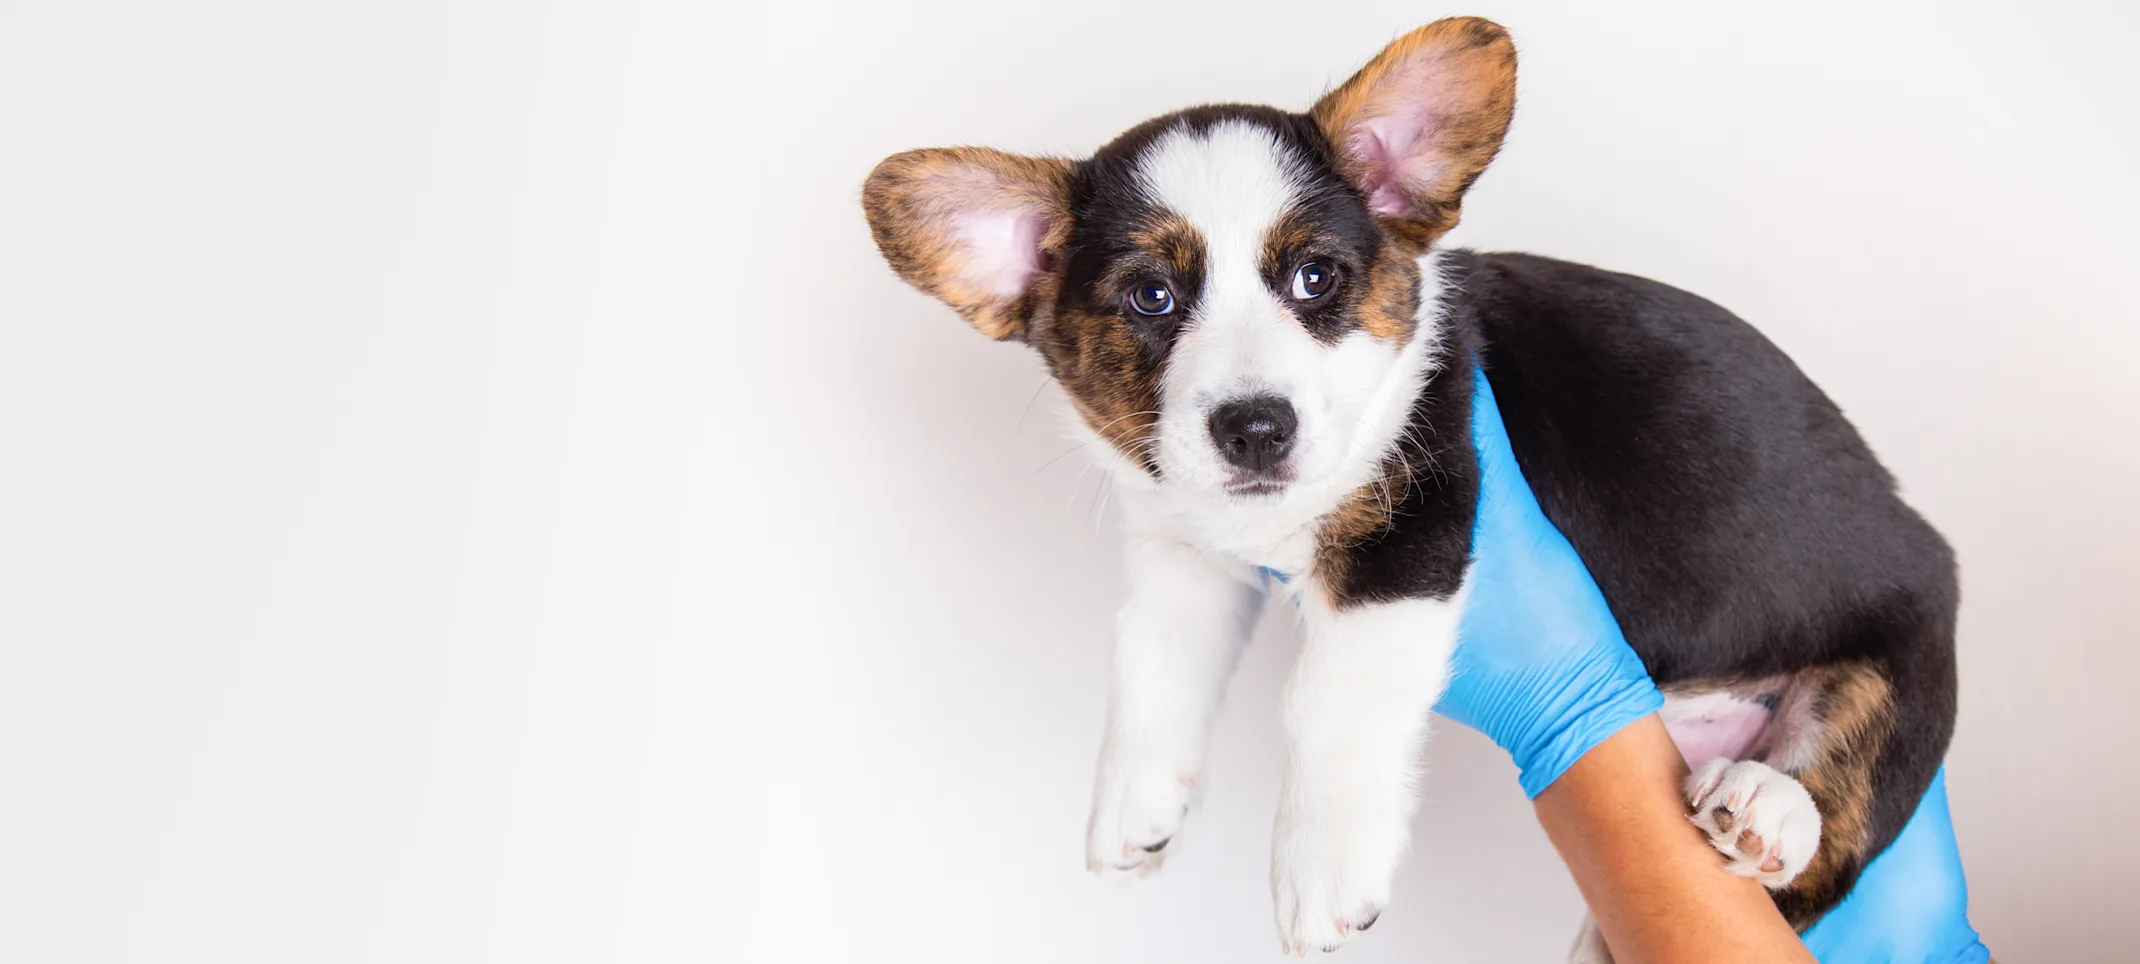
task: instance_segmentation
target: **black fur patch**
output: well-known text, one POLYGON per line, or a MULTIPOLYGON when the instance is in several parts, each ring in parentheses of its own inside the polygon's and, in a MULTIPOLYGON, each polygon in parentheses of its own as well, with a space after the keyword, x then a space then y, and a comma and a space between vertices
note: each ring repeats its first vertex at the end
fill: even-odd
POLYGON ((1437 368, 1414 403, 1407 428, 1388 467, 1388 484, 1401 488, 1382 528, 1338 551, 1325 550, 1318 565, 1331 576, 1334 601, 1344 606, 1408 598, 1451 598, 1461 587, 1470 559, 1480 480, 1476 453, 1471 437, 1474 332, 1469 327, 1451 326, 1442 334, 1437 368))

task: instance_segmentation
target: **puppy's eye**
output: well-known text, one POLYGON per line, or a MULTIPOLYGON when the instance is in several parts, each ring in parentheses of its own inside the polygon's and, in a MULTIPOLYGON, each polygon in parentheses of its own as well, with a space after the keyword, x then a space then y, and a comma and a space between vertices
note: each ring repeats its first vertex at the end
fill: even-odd
POLYGON ((1149 316, 1167 315, 1175 309, 1175 299, 1170 289, 1164 284, 1154 281, 1146 281, 1138 284, 1131 292, 1130 301, 1133 307, 1138 313, 1149 316))
POLYGON ((1307 301, 1315 300, 1329 293, 1336 286, 1337 272, 1336 267, 1312 261, 1299 266, 1292 280, 1291 293, 1296 300, 1307 301))

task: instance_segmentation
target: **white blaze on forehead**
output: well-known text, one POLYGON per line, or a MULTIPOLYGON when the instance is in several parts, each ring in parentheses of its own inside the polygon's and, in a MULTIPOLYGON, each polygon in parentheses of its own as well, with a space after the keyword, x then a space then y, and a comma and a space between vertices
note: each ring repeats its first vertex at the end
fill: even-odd
POLYGON ((1137 163, 1138 182, 1151 202, 1187 221, 1204 243, 1203 278, 1162 380, 1162 434, 1170 434, 1165 422, 1179 421, 1179 434, 1188 435, 1204 422, 1200 410, 1224 399, 1260 393, 1290 396, 1296 408, 1306 409, 1314 368, 1323 352, 1289 308, 1271 290, 1261 273, 1264 242, 1281 217, 1304 197, 1310 178, 1306 167, 1269 128, 1232 119, 1198 132, 1180 126, 1158 138, 1137 163))
POLYGON ((1245 268, 1253 275, 1264 238, 1287 209, 1299 201, 1309 177, 1302 163, 1268 128, 1241 121, 1220 121, 1199 134, 1181 126, 1160 137, 1138 160, 1137 179, 1152 200, 1183 218, 1203 237, 1207 246, 1207 269, 1212 275, 1229 276, 1245 268))
POLYGON ((1326 404, 1332 396, 1323 373, 1330 356, 1266 282, 1261 263, 1265 240, 1281 218, 1307 194, 1309 171, 1271 129, 1240 121, 1225 121, 1197 133, 1181 126, 1159 137, 1137 162, 1137 181, 1149 202, 1183 219, 1204 242, 1203 277, 1169 355, 1160 385, 1157 457, 1171 477, 1192 487, 1215 488, 1233 473, 1210 442, 1206 414, 1219 403, 1253 395, 1275 395, 1287 400, 1300 419, 1290 462, 1297 467, 1316 469, 1330 445, 1320 439, 1331 419, 1326 404))

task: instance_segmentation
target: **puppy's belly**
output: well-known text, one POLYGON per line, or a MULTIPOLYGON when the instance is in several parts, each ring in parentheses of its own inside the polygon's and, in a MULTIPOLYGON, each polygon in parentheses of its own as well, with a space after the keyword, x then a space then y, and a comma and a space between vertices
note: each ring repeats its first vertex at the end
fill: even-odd
POLYGON ((1773 697, 1738 695, 1724 690, 1668 696, 1659 716, 1691 769, 1697 769, 1712 759, 1742 760, 1757 757, 1758 752, 1766 749, 1766 737, 1772 715, 1773 697))

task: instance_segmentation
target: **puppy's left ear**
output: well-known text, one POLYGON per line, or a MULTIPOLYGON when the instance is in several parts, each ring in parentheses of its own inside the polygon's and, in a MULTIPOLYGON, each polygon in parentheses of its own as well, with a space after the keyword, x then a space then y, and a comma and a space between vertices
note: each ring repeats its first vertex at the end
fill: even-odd
POLYGON ((1457 224, 1462 196, 1499 150, 1514 108, 1516 57, 1507 32, 1493 21, 1462 16, 1433 22, 1393 42, 1343 85, 1322 98, 1309 112, 1338 153, 1339 167, 1399 235, 1423 246, 1457 224))

